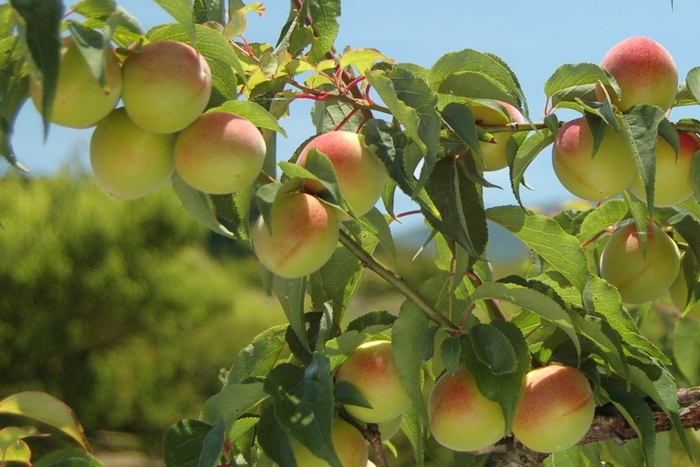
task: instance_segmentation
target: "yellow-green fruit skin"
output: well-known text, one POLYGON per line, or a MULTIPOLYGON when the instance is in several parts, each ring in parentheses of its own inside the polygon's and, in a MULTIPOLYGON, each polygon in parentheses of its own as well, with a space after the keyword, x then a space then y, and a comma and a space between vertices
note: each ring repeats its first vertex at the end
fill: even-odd
MULTIPOLYGON (((649 103, 660 107, 664 110, 669 110, 675 99, 678 86, 678 75, 675 63, 671 55, 663 46, 651 39, 640 36, 635 36, 624 40, 617 44, 606 54, 601 62, 600 67, 612 74, 621 90, 620 100, 611 89, 607 90, 611 100, 622 112, 635 105, 649 103)), ((604 99, 604 94, 599 87, 596 92, 599 101, 604 99)))
POLYGON ((117 198, 127 200, 139 198, 152 192, 169 180, 174 170, 173 151, 175 134, 159 134, 148 132, 132 122, 122 107, 113 111, 95 127, 90 144, 90 160, 93 173, 100 184, 108 193, 117 198))
MULTIPOLYGON (((506 151, 508 143, 513 137, 513 134, 509 132, 498 132, 493 134, 494 142, 488 142, 480 141, 479 144, 483 154, 483 160, 476 154, 471 153, 478 169, 484 171, 495 171, 505 168, 508 164, 506 151)), ((521 123, 524 121, 521 113, 517 108, 506 102, 502 101, 497 101, 507 110, 508 115, 488 106, 479 104, 474 104, 469 107, 474 116, 476 124, 481 125, 503 125, 514 122, 521 123)))
POLYGON ((521 394, 517 404, 512 426, 513 433, 522 444, 535 451, 549 453, 566 450, 579 442, 588 431, 593 420, 595 409, 595 401, 590 384, 584 374, 575 368, 561 365, 551 365, 532 370, 525 376, 521 394))
MULTIPOLYGON (((357 216, 362 216, 372 209, 379 199, 385 186, 387 172, 385 167, 378 157, 366 148, 357 134, 349 131, 333 131, 318 136, 310 141, 301 152, 297 161, 299 165, 304 166, 308 152, 312 147, 326 155, 331 161, 337 176, 340 193, 357 216)), ((315 180, 307 180, 305 184, 307 190, 315 194, 323 190, 323 186, 315 180)), ((343 221, 350 220, 350 216, 341 216, 343 221)))
MULTIPOLYGON (((334 447, 343 467, 366 467, 368 462, 368 452, 366 442, 360 431, 342 419, 338 418, 333 424, 331 434, 334 447)), ((329 463, 315 456, 311 451, 295 439, 292 443, 292 449, 296 462, 299 467, 329 467, 329 463)))
POLYGON ((367 423, 384 423, 395 419, 403 414, 410 406, 411 400, 400 379, 393 355, 393 347, 391 341, 370 341, 359 346, 346 358, 336 371, 335 379, 336 383, 346 381, 354 385, 370 404, 372 408, 349 405, 344 406, 346 410, 352 417, 367 423))
POLYGON ((205 59, 192 47, 181 42, 164 40, 150 43, 144 46, 141 52, 133 52, 125 61, 123 67, 123 77, 122 100, 128 114, 136 124, 149 131, 159 133, 171 133, 179 131, 191 124, 205 109, 212 92, 212 79, 210 69, 205 59))
POLYGON ((565 123, 556 135, 552 150, 552 162, 555 173, 560 182, 569 192, 585 200, 602 201, 620 195, 632 182, 636 174, 636 167, 623 139, 613 130, 609 126, 595 155, 593 154, 594 144, 593 136, 584 118, 580 117, 565 123))
MULTIPOLYGON (((51 122, 63 126, 74 128, 87 128, 95 125, 115 108, 120 98, 122 86, 122 75, 120 63, 115 54, 111 50, 106 54, 104 74, 108 88, 104 89, 91 72, 86 61, 77 46, 71 35, 62 39, 57 87, 51 115, 51 122)), ((42 90, 33 79, 30 79, 30 95, 36 108, 41 112, 42 108, 42 90)))
MULTIPOLYGON (((659 207, 667 207, 674 206, 690 198, 694 192, 691 176, 691 166, 694 154, 700 147, 700 140, 695 134, 680 132, 679 137, 679 153, 677 158, 674 149, 660 137, 657 142, 656 161, 656 169, 654 185, 654 206, 659 207)), ((646 201, 646 195, 642 179, 638 174, 628 189, 640 200, 646 201)))
POLYGON ((314 272, 323 266, 333 254, 337 245, 339 234, 338 220, 334 210, 328 207, 312 195, 304 193, 288 193, 279 197, 273 202, 270 215, 271 231, 260 216, 251 233, 255 253, 262 264, 277 276, 290 279, 303 277, 314 272))
POLYGON ((262 134, 250 121, 227 112, 214 111, 203 114, 189 126, 179 133, 175 144, 174 153, 175 167, 182 179, 196 189, 211 194, 225 194, 241 191, 253 183, 261 171, 266 153, 266 145, 262 134))
POLYGON ((674 281, 678 276, 680 269, 680 254, 676 243, 657 226, 649 222, 646 227, 646 256, 643 252, 636 224, 632 222, 619 227, 611 236, 602 251, 600 263, 600 276, 619 290, 623 303, 638 304, 654 300, 667 292, 674 281))
POLYGON ((447 448, 457 451, 473 451, 483 449, 492 445, 505 436, 505 420, 499 404, 486 398, 478 389, 475 378, 461 365, 453 375, 448 372, 444 373, 436 382, 430 394, 428 401, 428 412, 431 432, 436 441, 447 448))

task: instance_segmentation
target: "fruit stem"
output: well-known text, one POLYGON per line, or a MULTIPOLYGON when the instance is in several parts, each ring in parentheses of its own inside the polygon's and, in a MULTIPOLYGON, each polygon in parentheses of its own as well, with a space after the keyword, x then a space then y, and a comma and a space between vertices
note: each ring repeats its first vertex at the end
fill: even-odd
POLYGON ((433 307, 420 293, 394 272, 382 264, 366 251, 345 232, 340 230, 340 242, 367 267, 393 286, 418 307, 425 315, 429 319, 451 333, 460 336, 463 331, 433 307))

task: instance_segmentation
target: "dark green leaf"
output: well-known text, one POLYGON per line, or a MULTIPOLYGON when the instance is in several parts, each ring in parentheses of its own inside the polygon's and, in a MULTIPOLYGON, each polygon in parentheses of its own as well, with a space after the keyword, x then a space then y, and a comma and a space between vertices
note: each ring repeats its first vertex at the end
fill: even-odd
POLYGON ((41 111, 44 127, 44 138, 48 135, 51 112, 55 95, 58 79, 60 59, 60 25, 64 11, 63 3, 59 0, 10 0, 10 4, 22 19, 18 25, 19 37, 31 73, 42 89, 42 107, 41 111))
POLYGON ((470 181, 458 165, 458 161, 451 158, 443 158, 435 166, 426 185, 426 190, 440 214, 440 218, 434 217, 430 211, 423 212, 431 226, 456 242, 465 249, 474 260, 481 258, 485 250, 488 239, 488 233, 485 214, 481 198, 474 182, 470 181))
POLYGON ((442 110, 441 115, 444 122, 460 140, 479 156, 483 158, 483 155, 477 131, 474 115, 467 105, 459 103, 450 103, 442 110))
POLYGON ((305 277, 297 279, 286 279, 276 276, 273 278, 273 290, 285 313, 291 327, 294 331, 303 347, 309 352, 311 352, 304 319, 304 300, 307 280, 305 277))
POLYGON ((35 467, 104 467, 103 463, 89 453, 79 449, 64 449, 50 454, 42 458, 32 465, 35 467))
POLYGON ((441 344, 441 351, 440 353, 442 361, 447 371, 454 374, 459 364, 461 352, 461 343, 459 338, 451 336, 449 336, 443 340, 441 344))
POLYGON ((220 458, 224 447, 224 443, 226 439, 226 434, 223 417, 220 417, 218 421, 209 431, 204 438, 203 445, 198 465, 197 467, 216 467, 220 465, 220 458))
POLYGON ((361 332, 370 328, 374 330, 377 326, 387 330, 396 321, 397 317, 394 315, 386 311, 372 311, 357 318, 350 322, 346 328, 346 331, 356 331, 361 332))
POLYGON ((530 135, 525 140, 519 147, 512 163, 510 174, 511 182, 511 186, 518 203, 522 205, 522 201, 520 195, 520 188, 524 183, 524 174, 526 170, 538 154, 555 141, 555 133, 548 129, 541 130, 530 135))
POLYGON ((372 409, 372 405, 367 400, 357 389, 353 384, 348 381, 338 381, 334 388, 334 399, 337 404, 346 405, 350 405, 372 409))
POLYGON ((308 57, 309 62, 316 63, 325 58, 328 51, 332 48, 339 30, 339 26, 337 19, 341 13, 341 5, 339 0, 310 0, 308 9, 312 20, 312 27, 315 33, 314 37, 308 57))
POLYGON ((562 65, 549 77, 545 83, 544 90, 546 97, 551 99, 555 108, 561 102, 575 102, 580 99, 591 101, 597 100, 595 93, 595 87, 598 82, 606 86, 611 86, 615 93, 619 96, 621 92, 619 87, 612 76, 606 71, 595 64, 589 63, 578 63, 574 64, 566 64, 562 65))
POLYGON ((303 467, 296 464, 292 450, 290 438, 282 427, 275 414, 274 406, 270 404, 263 410, 258 423, 257 436, 257 440, 266 455, 273 461, 281 467, 303 467))
POLYGON ((618 408, 625 418, 638 434, 641 440, 645 459, 648 465, 654 466, 655 450, 656 432, 654 415, 646 401, 636 393, 625 389, 624 384, 618 380, 609 379, 605 384, 605 388, 612 403, 618 408))
POLYGON ((507 337, 496 328, 486 324, 478 324, 473 327, 468 332, 472 346, 474 350, 474 355, 496 375, 500 375, 515 372, 517 369, 518 364, 514 350, 507 337))
MULTIPOLYGON (((200 458, 205 439, 213 426, 197 420, 182 420, 168 428, 165 435, 164 444, 164 461, 168 467, 198 467, 200 458)), ((71 466, 74 464, 69 464, 65 467, 71 466)))
POLYGON ((335 467, 341 467, 341 463, 335 451, 331 435, 331 429, 334 419, 334 408, 333 387, 328 358, 315 352, 311 364, 304 369, 291 364, 283 363, 274 368, 268 375, 265 382, 265 389, 272 397, 276 418, 282 427, 318 457, 325 460, 335 467))
POLYGON ((187 34, 192 43, 196 43, 196 35, 194 19, 192 12, 192 4, 191 0, 155 0, 158 4, 174 18, 181 26, 187 34))

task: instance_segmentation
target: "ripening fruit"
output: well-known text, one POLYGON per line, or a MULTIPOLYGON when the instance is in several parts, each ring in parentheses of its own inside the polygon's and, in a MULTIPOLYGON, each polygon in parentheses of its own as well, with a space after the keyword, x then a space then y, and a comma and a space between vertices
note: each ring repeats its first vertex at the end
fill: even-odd
POLYGON ((159 133, 171 133, 179 131, 191 124, 204 110, 209 100, 212 89, 212 79, 210 69, 204 58, 192 47, 181 42, 164 40, 150 43, 144 46, 140 53, 132 53, 125 61, 123 67, 123 80, 122 99, 127 112, 134 122, 148 131, 159 133))
POLYGON ((620 227, 611 235, 601 254, 600 267, 600 276, 619 290, 623 303, 636 304, 654 300, 667 292, 679 273, 680 269, 680 257, 679 250, 675 242, 654 223, 648 222, 646 230, 647 243, 646 248, 646 255, 643 254, 636 224, 632 222, 620 227))
POLYGON ((260 173, 265 159, 266 145, 262 134, 250 121, 227 112, 214 111, 203 114, 193 123, 179 133, 175 144, 174 153, 175 166, 182 179, 195 189, 212 194, 225 194, 240 191, 251 185, 260 173))
MULTIPOLYGON (((122 86, 122 76, 120 62, 112 50, 107 53, 104 72, 108 88, 104 89, 92 72, 71 35, 62 39, 61 51, 57 87, 51 117, 51 122, 60 125, 73 128, 87 128, 95 125, 115 108, 120 98, 122 86)), ((41 113, 42 107, 42 90, 32 77, 30 83, 30 95, 35 106, 41 113)))
POLYGON ((386 422, 378 423, 378 429, 381 435, 383 441, 389 440, 399 432, 403 419, 403 414, 393 419, 386 422))
POLYGON ((108 193, 117 198, 127 200, 138 198, 150 193, 169 180, 174 170, 173 151, 175 134, 159 134, 148 132, 132 122, 122 107, 113 111, 95 127, 90 144, 90 159, 92 169, 97 180, 108 193))
POLYGON ((565 123, 556 135, 552 150, 552 161, 555 174, 563 186, 574 195, 587 200, 596 201, 603 201, 621 194, 630 184, 636 174, 636 167, 623 139, 612 128, 607 127, 602 141, 594 156, 594 141, 592 133, 585 119, 581 117, 565 123))
MULTIPOLYGON (((372 209, 379 199, 383 191, 386 179, 386 170, 379 158, 365 147, 360 137, 355 133, 347 131, 332 131, 318 136, 309 142, 300 154, 297 163, 304 167, 308 151, 313 147, 324 154, 331 160, 337 176, 340 192, 356 215, 362 216, 372 209)), ((309 192, 318 193, 325 188, 316 180, 306 180, 305 187, 309 192)), ((349 220, 350 216, 345 216, 341 220, 349 220)))
MULTIPOLYGON (((494 142, 490 142, 478 141, 483 153, 483 160, 476 154, 472 153, 472 156, 478 169, 484 171, 493 171, 505 168, 508 164, 506 152, 508 143, 512 138, 514 134, 507 132, 493 133, 494 142)), ((497 101, 507 110, 507 115, 493 108, 480 103, 474 103, 469 106, 474 116, 477 125, 504 125, 515 122, 521 123, 524 121, 521 113, 517 108, 506 102, 502 101, 497 101)))
MULTIPOLYGON (((332 427, 331 435, 336 452, 341 462, 343 467, 366 467, 368 462, 368 452, 365 440, 360 431, 344 420, 339 417, 334 423, 332 427)), ((298 441, 293 440, 291 444, 294 457, 299 467, 329 467, 329 463, 315 456, 311 451, 298 441)))
POLYGON ((552 365, 532 370, 525 376, 521 394, 517 404, 512 426, 513 433, 522 444, 535 451, 547 453, 562 451, 571 447, 578 443, 588 431, 593 421, 595 406, 595 401, 591 387, 585 375, 573 367, 558 365, 552 365))
MULTIPOLYGON (((620 87, 622 96, 620 100, 610 88, 608 92, 612 101, 621 111, 625 111, 634 105, 647 103, 656 105, 665 110, 669 110, 675 99, 678 86, 678 75, 675 63, 670 53, 658 43, 646 37, 636 36, 624 40, 617 44, 606 54, 601 62, 600 66, 612 74, 620 87)), ((599 100, 604 100, 604 94, 601 89, 597 89, 596 93, 599 100)))
POLYGON ((428 412, 431 432, 436 441, 447 448, 457 451, 471 451, 483 449, 492 445, 505 436, 505 420, 501 407, 498 403, 488 399, 479 391, 475 379, 463 366, 459 366, 454 375, 446 372, 436 382, 430 394, 428 402, 428 412))
POLYGON ((373 408, 345 405, 346 412, 353 417, 367 423, 381 423, 393 420, 400 416, 409 408, 411 401, 400 379, 393 356, 393 347, 391 341, 369 341, 356 348, 343 362, 336 371, 335 379, 336 383, 343 381, 351 383, 365 398, 373 408))
POLYGON ((298 192, 285 194, 275 199, 272 205, 270 222, 271 231, 260 216, 252 231, 251 236, 255 252, 259 260, 265 267, 278 276, 290 279, 299 278, 314 272, 323 266, 334 253, 339 237, 338 220, 334 210, 328 207, 313 195, 298 192))
MULTIPOLYGON (((694 192, 691 176, 691 164, 695 153, 700 147, 700 139, 693 133, 679 132, 679 153, 677 159, 674 149, 662 138, 658 138, 656 156, 656 169, 654 185, 654 206, 659 207, 667 207, 676 205, 690 198, 694 192)), ((646 201, 646 195, 641 177, 638 174, 628 188, 640 200, 646 201)))

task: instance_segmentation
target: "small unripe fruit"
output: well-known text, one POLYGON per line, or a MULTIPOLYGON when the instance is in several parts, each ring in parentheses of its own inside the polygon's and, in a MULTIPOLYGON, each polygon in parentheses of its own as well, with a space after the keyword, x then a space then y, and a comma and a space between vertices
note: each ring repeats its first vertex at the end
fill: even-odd
POLYGON ((505 420, 501 407, 498 403, 488 399, 479 391, 474 378, 463 366, 459 366, 454 375, 446 372, 436 382, 430 394, 428 402, 428 411, 431 432, 436 441, 447 448, 457 451, 473 451, 483 449, 492 445, 505 436, 505 420))
POLYGON ((175 134, 159 134, 148 132, 132 122, 122 107, 113 111, 95 127, 90 144, 90 161, 95 177, 104 189, 116 198, 127 200, 138 198, 150 193, 169 180, 174 170, 173 151, 175 134))
MULTIPOLYGON (((73 128, 87 128, 95 125, 115 108, 120 98, 122 86, 122 77, 120 64, 118 59, 112 51, 107 53, 104 71, 108 89, 104 89, 92 72, 71 35, 62 39, 61 53, 57 86, 51 117, 51 122, 60 125, 73 128)), ((30 95, 37 110, 42 111, 42 91, 32 77, 30 81, 30 95)))
MULTIPOLYGON (((675 99, 678 86, 678 75, 675 63, 670 53, 658 43, 646 37, 637 36, 623 40, 612 48, 604 57, 599 66, 611 73, 620 87, 622 96, 619 100, 613 91, 609 89, 608 93, 612 101, 621 111, 625 111, 634 105, 647 103, 656 105, 665 110, 669 110, 675 99)), ((596 93, 599 100, 604 100, 604 93, 598 88, 596 93)))
POLYGON ((600 267, 600 276, 618 289, 623 302, 631 304, 637 304, 654 300, 667 292, 679 273, 680 269, 680 254, 676 243, 657 226, 649 221, 646 228, 646 255, 643 254, 642 247, 635 223, 628 223, 618 228, 610 237, 601 254, 600 267))
POLYGON ((146 130, 158 133, 171 133, 179 131, 191 124, 204 110, 209 100, 212 89, 212 81, 210 69, 206 61, 192 46, 176 41, 157 41, 145 45, 140 53, 132 53, 125 61, 123 67, 123 80, 122 99, 127 112, 133 121, 146 130))
POLYGON ((563 186, 574 195, 587 200, 596 201, 603 201, 619 195, 629 186, 637 172, 634 161, 630 155, 623 139, 610 127, 606 128, 605 134, 597 152, 593 154, 594 142, 592 133, 585 119, 581 117, 565 123, 556 135, 552 150, 552 161, 555 174, 563 186))
MULTIPOLYGON (((694 192, 691 176, 691 166, 694 154, 700 147, 700 140, 694 133, 679 132, 679 151, 678 158, 672 147, 662 138, 658 138, 656 156, 656 169, 654 185, 654 205, 658 207, 667 207, 676 205, 690 198, 694 192)), ((640 200, 646 201, 646 195, 642 179, 638 174, 628 189, 640 200)))
MULTIPOLYGON (((333 423, 331 434, 334 447, 343 467, 366 467, 368 464, 368 452, 365 440, 360 431, 347 422, 339 418, 333 423)), ((292 440, 292 449, 296 462, 299 467, 329 467, 329 463, 315 456, 311 451, 298 441, 292 440)))
MULTIPOLYGON (((509 141, 513 138, 513 134, 509 132, 498 132, 493 134, 494 142, 488 142, 481 141, 479 142, 483 155, 483 160, 476 154, 471 153, 478 169, 484 171, 495 171, 504 168, 508 165, 506 150, 509 141)), ((502 101, 497 101, 507 110, 508 116, 497 110, 482 104, 474 103, 469 107, 473 114, 477 125, 504 125, 515 122, 520 123, 524 121, 521 113, 517 108, 506 102, 502 101)))
POLYGON ((370 404, 372 408, 348 405, 344 406, 346 410, 352 417, 367 423, 383 423, 395 419, 403 414, 410 406, 411 400, 400 379, 393 356, 393 347, 391 341, 370 341, 361 345, 353 351, 339 367, 335 376, 336 383, 346 381, 354 385, 370 404))
POLYGON ((211 194, 225 194, 240 191, 251 185, 260 173, 265 159, 266 145, 262 134, 250 121, 227 112, 216 111, 203 114, 189 126, 179 133, 175 144, 174 153, 175 166, 182 179, 196 189, 211 194))
POLYGON ((274 200, 271 211, 270 231, 261 216, 252 230, 251 235, 255 252, 262 265, 278 276, 290 279, 299 278, 315 272, 325 264, 333 254, 337 245, 339 234, 338 220, 334 210, 329 208, 313 195, 302 193, 287 193, 274 200))
MULTIPOLYGON (((308 151, 313 148, 326 155, 332 163, 336 173, 340 192, 357 216, 361 216, 367 213, 378 201, 382 193, 386 179, 386 170, 379 158, 365 147, 360 138, 356 133, 345 131, 332 131, 318 136, 309 142, 300 154, 297 163, 304 167, 308 151)), ((315 180, 307 180, 305 184, 307 190, 313 193, 317 193, 323 190, 323 186, 315 180)), ((350 220, 349 215, 340 220, 350 220)))
POLYGON ((593 420, 595 408, 595 401, 591 387, 585 375, 573 367, 557 365, 551 365, 533 370, 525 376, 522 391, 517 405, 512 427, 514 435, 523 445, 535 451, 547 453, 562 451, 571 447, 578 443, 588 431, 593 420))

